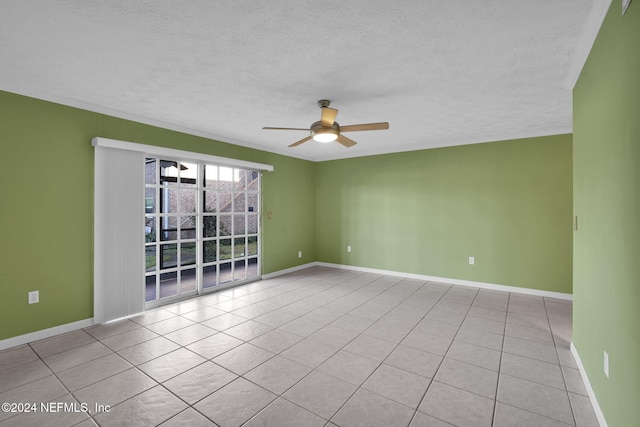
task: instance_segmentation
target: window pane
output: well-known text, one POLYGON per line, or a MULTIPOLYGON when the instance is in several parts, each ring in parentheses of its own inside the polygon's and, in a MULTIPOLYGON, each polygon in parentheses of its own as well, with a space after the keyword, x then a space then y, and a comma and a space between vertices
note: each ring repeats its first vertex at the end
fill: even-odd
POLYGON ((213 266, 204 267, 203 270, 203 287, 206 288, 213 287, 217 285, 217 278, 216 274, 217 270, 217 266, 213 264, 213 266))
POLYGON ((245 193, 235 193, 234 196, 234 200, 233 204, 234 208, 234 212, 245 212, 246 210, 246 205, 245 200, 246 196, 245 193))
POLYGON ((248 215, 247 218, 247 233, 250 234, 257 234, 258 232, 258 225, 259 219, 258 215, 248 215))
POLYGON ((221 239, 219 245, 219 256, 220 260, 230 259, 232 255, 231 252, 231 239, 221 239))
POLYGON ((163 216, 159 218, 160 223, 161 237, 161 241, 177 240, 177 217, 172 217, 163 216))
POLYGON ((181 239, 196 239, 196 216, 188 216, 186 217, 181 217, 180 222, 180 233, 181 239))
POLYGON ((217 166, 209 165, 205 165, 205 177, 204 186, 210 188, 216 188, 217 186, 218 174, 218 168, 217 166))
POLYGON ((155 221, 156 221, 155 217, 145 217, 145 242, 148 243, 155 242, 156 240, 156 226, 155 221))
POLYGON ((245 280, 246 278, 246 265, 245 260, 234 261, 234 266, 233 281, 238 281, 245 280))
POLYGON ((231 212, 232 210, 233 197, 233 193, 224 191, 226 192, 220 192, 219 195, 220 208, 220 212, 231 212))
POLYGON ((145 188, 145 213, 155 213, 156 211, 156 189, 154 188, 145 188))
POLYGON ((233 189, 233 169, 226 167, 219 167, 219 180, 218 184, 220 189, 229 191, 233 189))
POLYGON ((163 269, 172 268, 177 266, 177 244, 164 244, 160 246, 161 256, 161 263, 160 268, 163 269))
POLYGON ((248 194, 247 195, 247 211, 250 212, 259 212, 259 201, 258 194, 250 193, 248 194))
POLYGON ((208 237, 217 237, 217 221, 216 216, 203 216, 203 237, 207 238, 208 237))
POLYGON ((231 271, 232 271, 231 266, 231 262, 227 262, 219 265, 219 284, 222 284, 226 283, 231 282, 232 278, 231 271))
POLYGON ((247 187, 248 192, 249 191, 253 191, 257 192, 259 189, 259 172, 255 171, 249 171, 248 173, 249 179, 249 183, 247 187))
POLYGON ((248 237, 247 242, 247 248, 248 254, 249 256, 258 254, 258 237, 256 236, 251 236, 253 237, 248 237))
POLYGON ((217 241, 213 240, 203 242, 203 249, 204 263, 215 262, 217 259, 217 252, 216 254, 217 246, 217 241))
POLYGON ((183 213, 196 213, 197 197, 197 190, 180 189, 180 211, 183 213))
POLYGON ((231 236, 232 232, 232 217, 229 215, 220 215, 219 220, 220 221, 219 228, 219 236, 231 236))
POLYGON ((245 229, 245 216, 243 215, 237 215, 235 216, 234 217, 234 229, 233 233, 234 235, 238 235, 245 234, 246 230, 245 229))
POLYGON ((160 213, 176 213, 177 211, 178 190, 174 188, 160 188, 160 213))
POLYGON ((155 275, 146 276, 145 279, 145 301, 148 302, 157 299, 156 294, 156 275, 154 274, 155 275))
POLYGON ((146 262, 146 272, 156 271, 156 247, 154 246, 146 246, 145 248, 146 262))
POLYGON ((187 265, 196 264, 196 243, 194 242, 192 243, 182 243, 181 246, 181 262, 180 260, 182 266, 187 265))
POLYGON ((245 238, 243 237, 241 238, 234 238, 234 258, 243 257, 247 254, 246 253, 245 238))
POLYGON ((215 191, 206 191, 204 194, 204 212, 217 212, 218 208, 217 207, 218 193, 215 191))
POLYGON ((256 258, 250 258, 247 262, 247 278, 257 277, 258 275, 258 259, 256 258))
POLYGON ((234 189, 237 191, 244 191, 247 185, 246 178, 246 170, 237 169, 235 170, 234 179, 234 189))
POLYGON ((160 275, 160 298, 172 296, 177 294, 177 272, 171 272, 169 273, 165 273, 160 275))
POLYGON ((182 186, 195 187, 197 183, 197 171, 198 169, 196 164, 188 163, 180 163, 180 182, 182 186))
POLYGON ((155 184, 156 182, 156 159, 152 158, 146 158, 145 163, 145 183, 148 184, 155 184))
POLYGON ((166 160, 160 160, 160 183, 164 185, 173 186, 177 186, 178 168, 178 164, 176 161, 166 160))
POLYGON ((191 269, 183 270, 180 273, 180 293, 191 292, 196 290, 196 285, 197 281, 196 274, 196 269, 195 268, 191 269))

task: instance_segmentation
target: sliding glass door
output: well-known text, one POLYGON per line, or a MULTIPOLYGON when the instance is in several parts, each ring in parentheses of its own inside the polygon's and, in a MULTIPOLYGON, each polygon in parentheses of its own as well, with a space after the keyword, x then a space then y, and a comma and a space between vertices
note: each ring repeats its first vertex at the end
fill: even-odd
POLYGON ((145 167, 145 243, 146 261, 145 284, 145 300, 148 305, 180 298, 225 285, 242 282, 259 277, 259 239, 260 173, 254 170, 226 167, 221 165, 192 163, 171 159, 147 157, 145 167))

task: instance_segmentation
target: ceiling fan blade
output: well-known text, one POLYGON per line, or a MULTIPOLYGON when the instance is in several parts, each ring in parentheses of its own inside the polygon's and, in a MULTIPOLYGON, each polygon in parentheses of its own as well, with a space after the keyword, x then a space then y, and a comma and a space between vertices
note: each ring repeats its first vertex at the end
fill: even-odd
POLYGON ((348 148, 353 146, 357 144, 356 142, 342 135, 338 135, 337 140, 339 143, 348 148))
POLYGON ((322 107, 321 123, 323 127, 329 127, 333 126, 335 119, 339 110, 327 107, 322 107))
POLYGON ((313 137, 309 136, 307 137, 302 139, 288 146, 289 147, 295 147, 305 142, 306 142, 312 138, 313 137))
POLYGON ((360 124, 352 125, 340 126, 340 131, 343 132, 364 131, 377 130, 384 130, 389 129, 389 122, 381 122, 379 123, 360 124))
POLYGON ((306 128, 295 128, 277 127, 264 127, 261 129, 266 130, 299 130, 310 131, 310 129, 306 128))

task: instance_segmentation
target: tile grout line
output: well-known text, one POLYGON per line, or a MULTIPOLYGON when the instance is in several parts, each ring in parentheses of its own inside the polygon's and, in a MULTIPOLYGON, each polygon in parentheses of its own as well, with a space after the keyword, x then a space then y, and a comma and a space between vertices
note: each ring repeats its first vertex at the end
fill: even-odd
MULTIPOLYGON (((393 349, 378 365, 365 379, 360 385, 334 413, 330 419, 330 421, 334 418, 347 403, 353 399, 354 395, 359 391, 362 386, 376 371, 380 367, 393 351, 395 351, 401 343, 417 326, 431 310, 434 308, 437 303, 430 308, 410 330, 404 336, 393 349)), ((406 301, 409 297, 417 292, 422 288, 430 282, 426 281, 421 286, 393 307, 395 308, 398 307, 402 302, 406 301)), ((380 318, 370 326, 358 335, 359 336, 364 334, 364 332, 375 325, 379 321, 383 318, 380 318)), ((415 414, 417 411, 417 407, 409 421, 410 424, 415 414)), ((438 303, 446 293, 446 292, 437 299, 438 303)), ((386 315, 394 309, 392 309, 386 312, 385 315, 386 315)), ((451 289, 451 284, 447 290, 451 289)), ((398 284, 402 282, 401 280, 398 284)), ((407 406, 402 404, 400 405, 407 406)), ((394 287, 398 285, 396 284, 394 287)), ((373 393, 377 395, 377 393, 373 393)), ((395 402, 399 404, 399 402, 395 402)))
MULTIPOLYGON (((451 341, 440 362, 434 372, 433 377, 419 401, 414 412, 414 413, 409 421, 409 426, 415 418, 417 413, 434 381, 437 374, 445 359, 448 352, 456 337, 470 310, 473 303, 477 297, 480 289, 477 289, 473 299, 466 312, 464 317, 457 329, 451 341)), ((425 314, 420 320, 420 322, 431 312, 450 290, 453 289, 453 285, 450 285, 446 292, 442 295, 440 297, 437 301, 425 314)), ((417 323, 412 330, 413 331, 417 325, 417 323)))
MULTIPOLYGON (((236 379, 241 378, 277 396, 276 398, 255 414, 248 420, 244 423, 243 424, 247 423, 248 422, 259 414, 268 407, 279 398, 282 398, 295 405, 309 412, 314 413, 307 409, 300 406, 294 402, 289 401, 289 400, 284 397, 284 393, 293 387, 317 369, 317 367, 312 369, 308 374, 303 377, 280 394, 276 394, 256 383, 248 378, 245 377, 245 375, 253 370, 266 363, 270 360, 274 358, 276 356, 280 355, 281 351, 280 353, 274 353, 274 355, 268 359, 257 365, 248 371, 240 375, 239 375, 232 371, 235 375, 238 375, 238 377, 216 390, 209 394, 203 397, 196 402, 195 401, 193 405, 189 405, 191 407, 206 418, 209 419, 205 414, 203 414, 195 408, 193 408, 193 406, 194 405, 210 396, 214 393, 226 386, 232 382, 238 380, 236 379)), ((226 370, 229 370, 223 366, 218 364, 213 361, 214 358, 226 353, 232 350, 233 349, 230 349, 226 351, 219 354, 212 358, 207 359, 207 361, 209 361, 226 370)), ((369 283, 363 285, 353 290, 352 292, 354 292, 372 283, 374 283, 373 282, 369 282, 369 283)), ((309 297, 307 296, 300 299, 289 304, 287 305, 293 304, 302 300, 303 299, 309 297)), ((291 320, 291 321, 295 320, 304 316, 305 315, 300 315, 291 320)), ((310 311, 313 311, 322 307, 327 304, 317 307, 310 311)), ((243 339, 240 340, 244 342, 244 343, 249 344, 250 344, 250 342, 243 339)), ((336 354, 342 347, 339 349, 329 357, 329 358, 336 354)), ((361 305, 366 304, 371 299, 368 300, 364 301, 361 305)), ((320 417, 321 419, 326 420, 326 419, 318 414, 314 414, 320 417)), ((307 338, 311 335, 313 335, 313 333, 312 332, 309 336, 301 338, 303 339, 303 340, 307 338)), ((282 308, 283 307, 280 307, 273 310, 271 310, 271 312, 282 308)), ((303 284, 299 287, 296 289, 299 289, 304 286, 307 286, 303 284)), ((325 290, 319 290, 321 291, 314 293, 317 294, 324 291, 325 290)), ((262 335, 258 335, 258 336, 251 338, 253 339, 258 337, 262 335)), ((224 333, 224 330, 218 332, 223 333, 224 333)), ((337 283, 334 287, 339 285, 339 283, 337 283)), ((291 344, 293 345, 287 348, 289 348, 296 344, 291 344)), ((379 278, 374 281, 380 280, 380 278, 379 278)), ((228 312, 226 313, 232 313, 232 311, 228 312)), ((277 329, 279 328, 274 328, 271 330, 277 329)), ((371 298, 372 299, 376 297, 374 296, 371 298)), ((330 323, 326 325, 325 326, 325 327, 329 325, 330 323)), ((296 290, 294 290, 289 291, 292 292, 296 290)), ((285 358, 287 358, 283 356, 279 356, 285 358)), ((249 320, 254 320, 252 319, 246 319, 249 320)), ((293 361, 297 364, 298 362, 293 361)), ((345 315, 347 314, 349 313, 345 313, 345 315)), ((344 345, 346 346, 348 343, 344 345)), ((340 282, 343 283, 345 282, 340 282)), ((226 328, 229 329, 231 328, 226 328)), ((207 338, 202 338, 205 339, 207 338)), ((283 350, 284 351, 287 349, 283 350)), ((286 359, 289 360, 291 359, 286 359)), ((207 362, 202 362, 205 363, 207 362)), ((215 420, 210 420, 213 421, 215 420)))
POLYGON ((502 339, 500 354, 500 360, 498 366, 498 372, 496 388, 496 393, 494 401, 494 409, 492 415, 492 419, 491 426, 495 425, 496 419, 498 399, 498 394, 500 386, 500 382, 502 365, 502 361, 504 353, 504 344, 506 333, 508 317, 509 310, 509 306, 511 302, 511 292, 509 292, 507 298, 507 303, 505 315, 505 324, 502 339))
MULTIPOLYGON (((303 407, 292 401, 283 396, 284 394, 317 370, 318 367, 322 365, 323 361, 322 363, 314 368, 308 367, 310 366, 303 365, 312 370, 290 386, 281 393, 277 395, 278 397, 273 401, 259 411, 252 417, 243 424, 247 423, 252 419, 256 417, 263 411, 279 398, 281 398, 294 405, 317 416, 326 421, 325 425, 331 422, 331 418, 343 407, 359 389, 359 385, 356 389, 338 409, 334 412, 332 416, 327 419, 320 415, 308 409, 303 407)), ((385 292, 390 288, 386 289, 386 290, 379 293, 364 301, 360 304, 356 306, 349 310, 349 312, 345 313, 337 319, 327 324, 323 328, 330 325, 339 319, 347 315, 356 308, 360 307, 385 292)), ((265 388, 258 384, 243 376, 248 373, 262 365, 266 363, 273 358, 280 355, 286 349, 276 354, 271 358, 263 362, 250 370, 241 376, 244 379, 259 387, 265 388)), ((340 351, 350 343, 358 337, 365 331, 358 333, 358 335, 340 347, 328 357, 325 361, 328 360, 340 351)), ((381 276, 372 282, 368 282, 344 295, 348 295, 357 291, 381 279, 386 276, 381 276)), ((320 306, 316 307, 312 310, 310 312, 314 311, 319 308, 321 308, 331 303, 331 301, 320 306)), ((301 341, 307 339, 317 331, 315 331, 306 337, 303 337, 301 341)), ((285 356, 279 356, 298 364, 299 362, 289 359, 285 356)), ((301 315, 289 321, 291 322, 295 320, 304 316, 305 315, 301 315)), ((287 348, 287 349, 292 347, 298 343, 296 343, 287 348)), ((324 375, 332 376, 328 374, 324 375)), ((288 321, 284 324, 289 323, 288 321)), ((273 329, 278 329, 277 327, 273 329)))
MULTIPOLYGON (((359 390, 366 380, 377 370, 379 366, 381 366, 386 358, 381 361, 376 368, 372 372, 363 382, 360 386, 355 386, 357 387, 356 389, 347 399, 332 415, 332 416, 326 421, 331 422, 331 420, 352 398, 359 390)), ((342 316, 340 318, 345 316, 346 315, 350 314, 350 312, 357 308, 358 308, 365 304, 369 302, 373 299, 381 295, 399 285, 404 280, 399 280, 396 284, 373 296, 367 300, 349 310, 350 311, 346 313, 342 316)), ((325 361, 328 360, 352 342, 359 337, 364 334, 364 332, 375 325, 376 322, 382 319, 382 317, 381 317, 363 331, 359 333, 352 339, 346 343, 341 347, 329 356, 325 361)), ((321 364, 312 369, 309 373, 304 376, 299 380, 284 391, 279 397, 281 397, 291 403, 296 404, 296 406, 300 406, 293 402, 292 402, 285 397, 284 396, 285 393, 303 380, 307 377, 312 373, 317 370, 318 367, 322 365, 322 362, 321 364)), ((386 312, 383 316, 388 314, 389 313, 394 309, 405 301, 412 295, 419 291, 422 287, 428 283, 429 282, 424 282, 423 285, 416 289, 415 291, 408 295, 400 301, 391 309, 386 312)), ((360 287, 353 291, 354 292, 359 289, 361 289, 387 276, 381 276, 381 277, 360 287)), ((325 326, 325 327, 330 325, 339 319, 339 318, 332 322, 331 322, 325 326)), ((306 339, 310 337, 309 336, 313 335, 313 333, 308 336, 302 339, 306 339)), ((318 416, 319 416, 323 419, 326 419, 318 414, 313 413, 318 416)), ((428 310, 423 317, 422 315, 421 321, 427 313, 428 315, 428 310)), ((415 327, 411 329, 407 335, 416 327, 414 326, 415 327)), ((317 308, 323 307, 325 305, 330 304, 328 303, 317 308)), ((398 347, 400 344, 398 343, 394 349, 398 347)), ((329 374, 324 374, 332 377, 334 377, 333 376, 329 374)), ((312 412, 305 408, 302 408, 310 412, 312 412)), ((280 356, 285 358, 287 357, 285 356, 280 356)), ((443 294, 440 298, 442 298, 443 294)), ((348 353, 348 350, 344 350, 347 351, 348 353)), ((266 363, 266 360, 265 362, 262 363, 266 363)), ((322 373, 321 371, 318 372, 322 373)), ((249 379, 246 380, 250 381, 249 379)), ((258 414, 254 415, 257 416, 258 414)), ((344 294, 347 295, 349 294, 344 294)))
MULTIPOLYGON (((285 393, 299 383, 318 369, 321 365, 347 346, 348 345, 360 336, 364 334, 365 331, 374 325, 378 321, 376 321, 363 331, 350 340, 337 350, 333 353, 323 362, 319 365, 314 368, 307 374, 301 378, 296 382, 280 394, 279 397, 280 397, 297 406, 300 406, 296 404, 296 403, 289 400, 285 397, 284 396, 285 393)), ((386 289, 386 290, 381 292, 367 300, 363 302, 357 306, 353 308, 342 316, 340 318, 345 316, 346 315, 350 314, 350 312, 359 307, 367 303, 373 299, 396 286, 404 280, 400 280, 400 281, 391 287, 386 289)), ((366 378, 360 386, 355 386, 357 387, 356 389, 347 399, 332 415, 327 421, 327 422, 331 422, 331 420, 353 396, 357 393, 361 386, 365 381, 366 383, 366 378)), ((381 276, 381 277, 360 287, 355 290, 354 291, 354 292, 359 289, 361 289, 370 284, 374 283, 379 280, 387 276, 381 276)), ((420 289, 418 288, 413 292, 397 304, 394 308, 398 306, 412 295, 420 289)), ((321 418, 326 420, 326 419, 318 414, 311 411, 309 409, 303 408, 304 409, 312 413, 313 413, 321 418)), ((381 362, 374 370, 369 376, 383 363, 381 362)), ((320 373, 336 378, 331 375, 329 374, 324 374, 323 372, 319 371, 320 373)), ((308 336, 304 338, 303 339, 303 340, 309 338, 309 336, 313 335, 313 333, 308 336)), ((331 325, 333 322, 328 323, 325 327, 331 325)), ((317 308, 319 308, 324 306, 325 305, 330 304, 328 303, 321 306, 317 308)), ((385 315, 389 313, 392 309, 386 312, 385 315)), ((258 415, 260 413, 258 412, 254 417, 258 415)), ((280 356, 285 358, 287 357, 285 356, 280 356)), ((286 360, 292 360, 290 359, 286 358, 288 359, 286 360)), ((294 362, 298 363, 299 362, 293 361, 294 362)), ((335 320, 337 321, 339 318, 335 320)), ((262 363, 266 363, 266 360, 265 362, 262 363)), ((340 380, 342 379, 337 378, 340 380)), ((250 381, 249 379, 246 380, 250 381)), ((378 319, 379 320, 382 318, 378 319)), ((368 376, 367 379, 369 378, 368 376)))
POLYGON ((547 319, 551 336, 554 346, 555 353, 558 360, 558 364, 564 384, 566 396, 569 403, 569 406, 573 420, 573 424, 577 426, 577 420, 572 401, 571 400, 568 389, 565 375, 560 358, 558 352, 558 348, 555 335, 552 327, 547 308, 547 303, 546 298, 543 298, 543 303, 545 308, 545 312, 547 319))
MULTIPOLYGON (((68 395, 69 395, 76 401, 82 403, 86 403, 84 402, 80 402, 78 398, 67 386, 60 378, 57 373, 53 371, 53 370, 36 351, 32 347, 32 351, 33 351, 52 374, 56 379, 61 386, 66 390, 68 395)), ((78 423, 74 424, 75 425, 84 422, 88 419, 90 419, 94 424, 98 425, 94 418, 94 415, 90 413, 85 414, 89 417, 78 423)), ((90 336, 96 341, 94 342, 98 342, 103 345, 99 340, 90 334, 87 333, 84 329, 84 328, 80 330, 82 330, 90 336)), ((50 355, 50 356, 63 353, 68 350, 66 350, 50 355)), ((82 347, 82 346, 80 346, 69 349, 70 350, 76 349, 82 347)), ((74 366, 67 369, 72 369, 76 366, 74 366)), ((92 360, 91 360, 84 363, 88 363, 92 361, 92 360)), ((108 350, 114 352, 108 347, 106 348, 110 349, 108 350)), ((31 347, 31 343, 27 344, 31 347)), ((92 359, 94 360, 101 359, 99 358, 95 359, 92 359)), ((88 344, 84 344, 83 346, 85 345, 90 345, 88 344)), ((78 366, 83 365, 81 364, 79 365, 75 365, 78 366)), ((109 355, 105 355, 104 357, 108 356, 109 355)), ((65 369, 64 371, 60 371, 62 372, 66 371, 65 369)))

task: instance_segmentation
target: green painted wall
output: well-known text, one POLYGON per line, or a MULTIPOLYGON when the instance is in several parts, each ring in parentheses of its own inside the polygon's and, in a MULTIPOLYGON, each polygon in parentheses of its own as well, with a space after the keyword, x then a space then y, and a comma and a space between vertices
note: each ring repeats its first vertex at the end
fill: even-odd
POLYGON ((316 250, 318 261, 468 280, 568 293, 572 293, 572 190, 571 135, 556 136, 462 146, 323 162, 316 166, 316 250), (475 256, 475 265, 468 265, 468 256, 475 256), (346 245, 352 245, 352 252, 347 254, 346 245))
POLYGON ((640 418, 640 302, 640 165, 640 27, 640 4, 632 2, 625 16, 621 16, 619 2, 613 2, 574 90, 574 211, 579 219, 579 229, 574 234, 574 342, 609 426, 637 426, 640 418), (610 362, 610 379, 603 374, 603 351, 608 351, 610 362))
POLYGON ((0 155, 3 177, 0 183, 0 339, 7 338, 92 317, 93 301, 93 151, 90 139, 97 136, 199 152, 275 165, 275 172, 265 172, 263 182, 263 209, 273 213, 272 219, 263 218, 263 274, 314 261, 315 169, 314 163, 210 140, 0 91, 0 155), (40 290, 40 304, 27 305, 27 293, 32 290, 40 290), (297 259, 298 249, 303 251, 303 259, 297 259))

